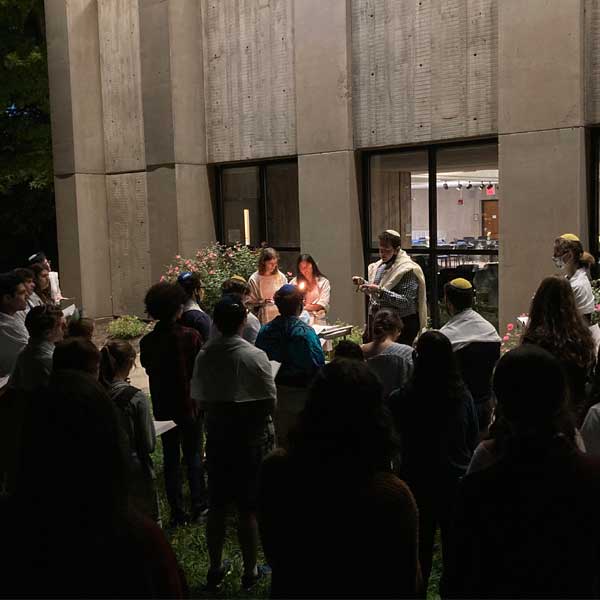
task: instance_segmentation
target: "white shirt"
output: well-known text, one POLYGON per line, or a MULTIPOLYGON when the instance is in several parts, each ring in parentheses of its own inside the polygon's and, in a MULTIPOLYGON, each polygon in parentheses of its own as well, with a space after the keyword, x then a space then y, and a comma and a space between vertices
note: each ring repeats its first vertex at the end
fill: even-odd
POLYGON ((276 400, 276 389, 272 373, 272 368, 266 353, 244 340, 239 335, 213 338, 197 355, 191 383, 191 397, 199 402, 201 408, 206 409, 211 403, 241 403, 262 400, 276 400))
POLYGON ((580 268, 575 272, 571 278, 567 278, 572 288, 575 299, 576 306, 580 314, 584 315, 593 313, 595 309, 595 302, 590 281, 584 268, 580 268))
POLYGON ((440 330, 451 342, 453 351, 457 351, 474 342, 493 342, 500 343, 501 339, 493 325, 471 308, 464 310, 450 318, 450 319, 440 330))
POLYGON ((19 354, 27 344, 29 339, 29 335, 25 327, 23 318, 17 314, 13 315, 9 315, 0 311, 0 388, 4 387, 13 371, 19 354))
POLYGON ((587 413, 580 432, 583 438, 585 444, 586 452, 592 455, 600 456, 600 403, 599 403, 592 406, 587 413))

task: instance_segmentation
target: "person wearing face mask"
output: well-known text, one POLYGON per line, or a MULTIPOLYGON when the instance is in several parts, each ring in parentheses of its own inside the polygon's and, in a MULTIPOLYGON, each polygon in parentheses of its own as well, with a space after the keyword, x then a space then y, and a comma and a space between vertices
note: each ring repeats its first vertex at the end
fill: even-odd
POLYGON ((184 291, 187 297, 187 300, 183 308, 183 312, 179 320, 182 325, 196 330, 201 335, 203 344, 209 339, 212 324, 209 315, 200 308, 200 304, 204 296, 204 286, 200 278, 196 273, 188 272, 183 272, 178 277, 177 281, 179 285, 184 291))
POLYGON ((591 323, 591 316, 595 308, 595 302, 590 281, 588 275, 587 264, 583 257, 584 251, 581 242, 577 236, 573 234, 568 233, 562 235, 555 240, 554 247, 553 261, 557 268, 561 270, 565 277, 569 281, 575 297, 576 308, 590 326, 591 323))
POLYGON ((353 277, 353 282, 361 292, 369 296, 368 326, 365 335, 365 342, 371 341, 373 319, 380 308, 392 308, 403 321, 402 333, 396 342, 411 345, 419 332, 427 326, 426 284, 422 269, 401 247, 401 235, 395 230, 386 230, 379 235, 379 250, 380 260, 368 266, 368 282, 358 276, 353 277))

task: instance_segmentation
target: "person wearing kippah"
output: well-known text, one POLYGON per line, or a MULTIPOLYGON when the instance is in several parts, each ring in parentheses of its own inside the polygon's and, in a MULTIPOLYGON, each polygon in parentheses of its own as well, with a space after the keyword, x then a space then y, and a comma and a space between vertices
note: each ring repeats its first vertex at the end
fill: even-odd
POLYGON ((373 320, 379 308, 392 308, 403 321, 403 329, 397 342, 411 346, 418 333, 427 326, 426 282, 422 269, 401 247, 401 235, 395 230, 386 230, 379 235, 379 250, 380 260, 368 266, 368 282, 357 276, 353 277, 353 281, 360 291, 369 296, 368 323, 364 338, 365 343, 371 341, 373 320))
POLYGON ((591 316, 595 309, 595 302, 588 274, 587 263, 583 257, 584 251, 582 243, 576 235, 567 233, 560 236, 556 239, 554 244, 553 261, 555 265, 564 275, 569 282, 573 291, 577 309, 589 325, 591 325, 591 316))
POLYGON ((200 307, 204 294, 204 285, 197 273, 187 271, 182 273, 177 277, 177 282, 186 294, 187 298, 183 308, 183 312, 179 321, 182 325, 197 330, 202 339, 202 343, 206 343, 210 336, 212 322, 209 315, 200 307))
POLYGON ((493 325, 473 309, 474 292, 472 284, 464 278, 457 278, 444 285, 445 300, 450 319, 440 330, 450 341, 460 367, 463 379, 473 397, 478 416, 480 431, 485 432, 488 428, 492 412, 491 376, 495 365, 500 356, 501 339, 493 325))

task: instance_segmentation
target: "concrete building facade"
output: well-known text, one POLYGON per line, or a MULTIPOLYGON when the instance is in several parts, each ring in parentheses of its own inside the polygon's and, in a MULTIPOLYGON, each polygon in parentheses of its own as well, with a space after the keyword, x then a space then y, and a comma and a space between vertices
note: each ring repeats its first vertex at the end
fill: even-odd
MULTIPOLYGON (((188 255, 211 240, 232 241, 240 228, 228 222, 224 180, 256 164, 258 196, 293 180, 294 190, 283 190, 287 202, 297 203, 297 233, 278 233, 282 250, 311 252, 332 281, 332 317, 359 324, 364 321, 364 301, 349 282, 352 275, 362 273, 375 247, 376 228, 397 228, 406 238, 405 248, 421 259, 431 283, 430 302, 435 313, 443 277, 463 266, 492 275, 495 300, 488 300, 501 326, 526 310, 540 279, 554 271, 551 256, 553 238, 566 231, 579 234, 585 245, 596 240, 598 227, 589 192, 596 167, 591 160, 592 128, 600 122, 600 0, 187 0, 45 0, 61 279, 65 294, 77 296, 92 316, 143 312, 142 296, 175 254, 188 255), (288 164, 298 175, 270 184, 269 165, 288 164)), ((266 242, 279 245, 269 237, 270 215, 265 214, 266 242)), ((275 220, 291 219, 287 206, 275 220)), ((277 206, 265 199, 267 210, 277 214, 277 206)))

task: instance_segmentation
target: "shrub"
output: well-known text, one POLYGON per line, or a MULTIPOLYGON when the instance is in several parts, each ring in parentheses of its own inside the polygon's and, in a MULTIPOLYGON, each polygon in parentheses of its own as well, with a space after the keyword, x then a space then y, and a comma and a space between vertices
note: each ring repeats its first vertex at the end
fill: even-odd
POLYGON ((137 317, 126 315, 113 320, 108 326, 107 331, 110 338, 128 339, 140 337, 149 331, 150 327, 149 325, 137 317))
POLYGON ((194 258, 184 258, 179 255, 175 256, 173 263, 169 265, 161 280, 175 281, 180 273, 186 271, 198 273, 205 286, 205 295, 202 303, 205 310, 212 314, 213 308, 221 297, 221 284, 234 275, 238 275, 247 280, 257 269, 259 251, 237 244, 230 247, 216 243, 198 250, 194 258))

